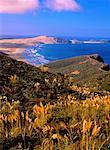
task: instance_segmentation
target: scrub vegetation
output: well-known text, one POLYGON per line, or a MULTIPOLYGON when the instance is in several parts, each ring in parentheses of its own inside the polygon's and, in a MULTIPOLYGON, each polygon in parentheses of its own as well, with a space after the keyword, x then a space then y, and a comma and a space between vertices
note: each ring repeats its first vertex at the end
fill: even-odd
POLYGON ((34 67, 28 64, 14 60, 5 55, 1 54, 1 70, 0 77, 1 75, 0 89, 1 93, 0 100, 0 149, 7 150, 28 150, 70 150, 110 150, 110 90, 109 85, 110 81, 110 72, 108 71, 102 76, 97 76, 93 81, 92 86, 79 85, 74 84, 74 76, 67 74, 55 73, 50 73, 46 66, 40 68, 34 67))

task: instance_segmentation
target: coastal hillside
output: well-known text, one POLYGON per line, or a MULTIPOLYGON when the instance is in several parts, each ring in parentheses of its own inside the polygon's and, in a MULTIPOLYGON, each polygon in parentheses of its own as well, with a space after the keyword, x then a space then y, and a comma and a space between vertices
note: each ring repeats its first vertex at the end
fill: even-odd
POLYGON ((45 103, 46 102, 53 102, 58 100, 59 96, 65 96, 69 94, 71 94, 77 99, 82 99, 86 98, 87 95, 84 94, 77 91, 73 90, 69 87, 69 78, 66 78, 64 75, 60 74, 56 74, 48 72, 48 68, 46 67, 41 68, 43 67, 38 68, 20 61, 15 60, 6 55, 5 55, 2 53, 0 53, 1 67, 1 72, 0 76, 1 80, 1 94, 7 96, 9 101, 16 100, 20 100, 20 102, 26 104, 26 102, 30 103, 33 101, 39 102, 41 101, 45 103))
POLYGON ((34 99, 39 101, 41 98, 41 101, 48 101, 48 103, 50 99, 53 101, 57 99, 58 99, 58 95, 63 95, 63 94, 71 92, 66 86, 64 82, 64 76, 62 75, 56 75, 52 73, 49 73, 47 69, 41 69, 30 65, 20 61, 17 61, 2 53, 0 53, 1 67, 1 72, 0 77, 1 75, 1 94, 7 96, 9 101, 13 100, 11 99, 18 100, 18 98, 21 102, 25 103, 24 100, 27 101, 34 99))
POLYGON ((104 90, 110 92, 110 73, 109 66, 102 63, 103 59, 99 56, 97 55, 81 57, 60 61, 53 63, 48 64, 48 68, 47 66, 35 67, 29 64, 27 64, 23 62, 15 60, 11 58, 7 55, 3 53, 0 53, 1 67, 1 91, 2 95, 6 95, 11 102, 12 99, 17 100, 19 99, 22 102, 26 101, 28 102, 34 100, 39 102, 40 98, 43 102, 48 101, 53 102, 58 100, 59 96, 64 96, 70 94, 76 99, 85 99, 90 96, 90 92, 89 94, 81 93, 81 91, 79 91, 73 88, 73 84, 78 85, 82 87, 82 83, 85 84, 92 85, 93 94, 94 92, 94 87, 98 95, 100 95, 104 90), (99 61, 91 57, 99 58, 99 61), (91 59, 91 61, 85 62, 89 59, 91 59), (95 64, 90 64, 93 63, 95 64))
POLYGON ((90 87, 96 90, 97 89, 103 89, 110 91, 110 67, 109 65, 104 63, 103 58, 97 54, 92 54, 94 55, 88 55, 71 58, 58 61, 52 62, 48 64, 49 70, 50 72, 66 74, 66 75, 71 77, 72 79, 73 77, 73 84, 80 85, 80 86, 85 85, 85 86, 90 87))
MULTIPOLYGON (((100 90, 95 90, 88 88, 84 86, 76 86, 73 84, 74 78, 65 74, 57 73, 50 73, 47 66, 42 66, 39 68, 33 66, 20 61, 14 60, 4 53, 0 53, 1 67, 0 80, 0 149, 7 150, 18 149, 41 150, 53 148, 53 150, 58 149, 65 150, 69 149, 71 150, 75 149, 80 150, 81 146, 83 150, 98 149, 100 150, 109 148, 110 134, 110 93, 109 89, 104 89, 104 87, 100 90)), ((104 78, 101 76, 103 80, 101 81, 100 85, 109 84, 109 78, 104 78)), ((105 71, 109 75, 109 71, 105 71)), ((95 83, 98 84, 98 82, 95 83)))

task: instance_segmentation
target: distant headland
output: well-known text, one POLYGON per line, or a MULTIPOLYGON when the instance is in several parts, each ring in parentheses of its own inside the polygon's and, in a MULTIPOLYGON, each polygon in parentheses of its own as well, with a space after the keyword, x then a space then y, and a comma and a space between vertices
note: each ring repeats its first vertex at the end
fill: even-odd
POLYGON ((2 38, 0 38, 0 51, 10 55, 12 57, 18 60, 20 60, 25 61, 25 60, 22 55, 23 51, 27 48, 31 47, 38 44, 83 44, 92 43, 90 44, 99 43, 97 44, 104 43, 110 43, 110 40, 104 39, 106 40, 101 39, 97 40, 93 39, 85 40, 69 39, 56 37, 52 36, 48 36, 42 35, 44 36, 40 36, 28 37, 29 38, 24 37, 20 38, 21 37, 16 38, 12 38, 11 36, 7 38, 6 37, 2 38))

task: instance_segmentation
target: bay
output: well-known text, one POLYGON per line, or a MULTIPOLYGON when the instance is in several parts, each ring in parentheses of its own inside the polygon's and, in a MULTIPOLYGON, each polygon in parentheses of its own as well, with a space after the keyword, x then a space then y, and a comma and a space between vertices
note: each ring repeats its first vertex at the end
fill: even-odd
POLYGON ((48 63, 52 61, 60 60, 73 57, 85 55, 98 54, 103 57, 105 63, 106 63, 110 64, 110 43, 94 43, 94 44, 89 43, 87 44, 42 44, 34 46, 25 50, 23 54, 23 55, 28 62, 34 65, 40 64, 44 64, 48 63))

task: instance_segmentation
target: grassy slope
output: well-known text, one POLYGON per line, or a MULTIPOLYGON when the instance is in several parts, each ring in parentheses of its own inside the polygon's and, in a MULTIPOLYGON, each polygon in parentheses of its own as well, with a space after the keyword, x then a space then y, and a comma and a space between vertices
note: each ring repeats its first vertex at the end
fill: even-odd
POLYGON ((28 101, 27 102, 35 100, 35 101, 39 101, 39 97, 41 101, 53 101, 57 100, 59 96, 63 95, 67 95, 71 93, 76 99, 86 99, 83 97, 87 97, 90 96, 81 92, 80 92, 72 87, 74 83, 83 86, 85 85, 92 88, 95 92, 100 90, 103 94, 103 90, 105 90, 110 91, 110 71, 104 71, 99 69, 99 67, 103 64, 97 61, 96 60, 95 65, 91 64, 90 60, 87 59, 89 58, 83 57, 79 57, 77 58, 64 60, 49 64, 49 72, 44 72, 40 69, 36 67, 30 65, 23 62, 17 61, 6 56, 2 54, 0 55, 1 65, 1 94, 6 96, 9 97, 9 100, 16 99, 14 100, 19 100, 25 103, 24 101, 28 101), (81 72, 78 74, 70 74, 75 70, 79 70, 81 72), (69 74, 67 76, 60 74, 54 74, 54 73, 58 72, 69 74), (85 62, 87 63, 79 64, 79 63, 81 62, 85 62), (72 76, 72 80, 71 82, 71 78, 72 76))
POLYGON ((46 72, 45 73, 40 70, 39 68, 35 67, 32 66, 22 62, 17 61, 6 56, 2 55, 0 55, 1 65, 1 93, 6 95, 11 99, 19 99, 21 100, 26 99, 28 100, 36 97, 37 98, 43 98, 47 99, 47 97, 53 99, 53 100, 57 98, 58 94, 62 94, 66 92, 65 91, 69 92, 69 90, 64 86, 66 85, 62 84, 64 79, 63 75, 56 75, 52 73, 46 72), (55 87, 56 85, 52 83, 55 78, 57 79, 59 83, 61 83, 58 88, 58 91, 55 87), (37 90, 36 83, 37 83, 39 87, 38 92, 37 90), (49 78, 49 83, 45 81, 46 80, 48 80, 49 78), (50 93, 50 95, 47 94, 50 93))
POLYGON ((66 74, 72 77, 73 77, 74 84, 79 84, 80 86, 85 85, 89 87, 96 88, 94 89, 98 88, 100 90, 106 90, 110 91, 110 71, 106 71, 102 69, 101 68, 103 64, 103 63, 91 58, 87 56, 79 56, 81 57, 77 57, 63 60, 50 63, 49 65, 48 63, 49 70, 50 72, 66 74), (75 71, 79 72, 75 74, 75 71))
POLYGON ((8 100, 12 101, 12 99, 16 100, 20 100, 23 104, 26 104, 26 102, 32 103, 41 101, 46 102, 50 101, 53 102, 57 100, 58 100, 59 96, 62 96, 67 95, 71 93, 76 99, 82 98, 82 100, 85 96, 84 97, 83 93, 79 93, 78 91, 73 90, 72 91, 68 85, 69 79, 60 74, 54 74, 47 71, 46 72, 40 71, 42 70, 38 68, 30 65, 23 62, 17 61, 13 59, 2 54, 0 55, 1 65, 1 72, 0 76, 1 80, 0 82, 1 88, 1 93, 2 97, 4 95, 8 97, 8 100))

